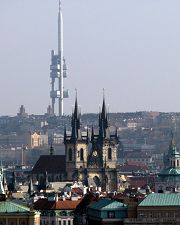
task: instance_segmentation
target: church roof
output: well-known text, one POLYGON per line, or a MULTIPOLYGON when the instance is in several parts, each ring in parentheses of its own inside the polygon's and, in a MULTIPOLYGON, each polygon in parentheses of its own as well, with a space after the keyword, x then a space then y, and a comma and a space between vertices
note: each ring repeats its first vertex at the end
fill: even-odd
POLYGON ((14 203, 9 201, 4 201, 6 202, 0 202, 0 214, 3 213, 16 213, 14 212, 25 213, 30 212, 30 208, 14 203))
POLYGON ((173 193, 167 194, 169 193, 162 194, 164 193, 153 193, 149 195, 138 205, 141 206, 153 206, 151 207, 158 206, 180 206, 180 194, 173 193))
POLYGON ((32 174, 43 173, 46 171, 48 172, 46 173, 52 173, 61 172, 61 173, 65 172, 65 155, 41 155, 37 162, 32 170, 32 174))

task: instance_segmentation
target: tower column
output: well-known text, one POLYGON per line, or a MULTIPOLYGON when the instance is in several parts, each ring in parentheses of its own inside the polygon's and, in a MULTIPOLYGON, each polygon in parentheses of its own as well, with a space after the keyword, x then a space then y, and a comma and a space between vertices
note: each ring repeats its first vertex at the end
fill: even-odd
POLYGON ((64 98, 63 93, 63 20, 61 8, 61 1, 59 0, 59 6, 58 23, 58 53, 60 64, 60 68, 59 81, 60 98, 59 99, 59 116, 63 116, 63 96, 64 98))

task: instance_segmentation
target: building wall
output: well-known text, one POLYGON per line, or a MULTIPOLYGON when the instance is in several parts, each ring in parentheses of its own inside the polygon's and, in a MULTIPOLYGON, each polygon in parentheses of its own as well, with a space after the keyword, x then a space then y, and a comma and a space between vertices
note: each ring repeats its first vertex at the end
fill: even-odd
POLYGON ((149 206, 143 207, 144 206, 140 207, 141 206, 137 207, 137 218, 129 218, 124 220, 124 224, 127 225, 141 225, 139 224, 146 225, 150 225, 154 224, 159 225, 170 225, 168 224, 179 225, 180 223, 180 206, 170 206, 148 207, 149 206))
POLYGON ((39 213, 31 212, 29 213, 12 213, 4 214, 6 213, 0 214, 0 224, 3 225, 40 225, 40 215, 39 213))
POLYGON ((109 168, 116 168, 117 156, 117 147, 119 146, 112 144, 114 143, 104 143, 103 148, 102 146, 103 157, 104 163, 106 160, 106 167, 109 168))
POLYGON ((72 180, 72 179, 74 172, 76 169, 87 168, 87 162, 88 152, 88 148, 87 144, 83 143, 79 143, 75 144, 70 143, 65 146, 66 158, 66 164, 67 178, 68 180, 72 180), (83 156, 82 154, 83 151, 83 156))
POLYGON ((44 146, 48 146, 48 135, 46 134, 42 134, 38 132, 31 133, 29 132, 26 137, 26 144, 28 148, 38 148, 44 146))

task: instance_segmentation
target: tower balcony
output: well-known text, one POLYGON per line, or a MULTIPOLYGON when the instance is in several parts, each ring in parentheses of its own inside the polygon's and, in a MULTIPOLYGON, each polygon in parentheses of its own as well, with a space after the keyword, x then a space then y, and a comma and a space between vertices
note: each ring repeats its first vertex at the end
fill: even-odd
POLYGON ((58 90, 52 90, 50 93, 50 97, 53 98, 60 98, 60 91, 58 90))

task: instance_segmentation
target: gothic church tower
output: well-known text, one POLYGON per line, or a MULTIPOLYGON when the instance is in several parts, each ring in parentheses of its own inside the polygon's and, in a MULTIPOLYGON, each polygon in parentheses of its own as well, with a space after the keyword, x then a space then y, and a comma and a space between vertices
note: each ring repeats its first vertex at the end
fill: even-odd
POLYGON ((70 180, 77 180, 79 175, 79 169, 87 168, 88 147, 89 138, 88 137, 88 130, 85 134, 81 132, 80 123, 80 116, 81 116, 78 108, 77 97, 76 95, 74 112, 72 113, 71 126, 72 128, 71 135, 67 135, 65 127, 64 136, 65 151, 66 157, 66 163, 67 179, 70 180))
POLYGON ((77 100, 77 96, 76 98, 74 111, 72 114, 71 126, 72 128, 71 135, 67 135, 66 129, 64 135, 64 139, 66 158, 66 162, 67 180, 79 180, 86 184, 93 180, 96 186, 101 186, 103 191, 113 191, 117 190, 117 171, 116 167, 119 142, 117 128, 113 134, 110 132, 109 119, 109 115, 107 112, 105 101, 105 98, 103 98, 102 110, 99 114, 98 129, 94 129, 92 126, 91 136, 91 140, 89 140, 88 130, 84 135, 81 131, 80 124, 80 113, 78 107, 77 100))
POLYGON ((91 137, 91 141, 92 147, 88 158, 88 162, 87 167, 88 175, 94 179, 96 176, 96 180, 98 178, 100 182, 102 187, 107 191, 112 190, 116 190, 117 184, 117 172, 116 170, 117 156, 119 141, 117 129, 116 130, 114 134, 111 134, 109 124, 109 115, 107 112, 105 101, 105 98, 103 98, 102 110, 99 114, 99 122, 98 133, 96 134, 95 135, 94 128, 92 128, 91 137))

